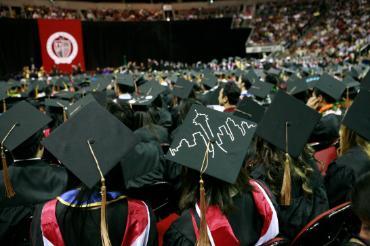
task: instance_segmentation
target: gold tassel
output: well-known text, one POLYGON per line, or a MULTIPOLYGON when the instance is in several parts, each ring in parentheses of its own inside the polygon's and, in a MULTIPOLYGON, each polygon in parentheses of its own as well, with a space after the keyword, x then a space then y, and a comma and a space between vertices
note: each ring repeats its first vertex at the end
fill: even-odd
POLYGON ((63 109, 63 121, 66 122, 67 120, 67 113, 65 109, 63 109))
POLYGON ((38 86, 36 86, 35 91, 35 99, 39 98, 38 97, 38 86))
POLYGON ((6 102, 4 98, 3 103, 3 113, 5 113, 7 111, 6 102))
POLYGON ((291 204, 291 162, 291 158, 287 152, 285 155, 284 169, 284 173, 281 191, 280 194, 281 202, 280 200, 281 205, 288 206, 291 204))
POLYGON ((200 205, 200 211, 201 215, 200 222, 199 237, 196 245, 199 246, 209 246, 210 244, 207 231, 206 212, 207 212, 206 195, 205 189, 204 186, 204 182, 201 176, 200 181, 200 197, 199 201, 200 205))
POLYGON ((111 246, 111 244, 109 236, 108 228, 106 220, 106 215, 107 195, 106 190, 105 179, 100 168, 100 166, 93 150, 91 145, 93 141, 88 140, 87 142, 89 146, 90 150, 91 153, 94 159, 99 173, 101 178, 101 224, 100 222, 101 237, 102 245, 105 246, 111 246))
POLYGON ((101 221, 100 225, 101 231, 101 235, 102 245, 105 246, 110 246, 111 244, 109 237, 108 228, 106 220, 106 212, 107 196, 106 191, 105 178, 101 179, 101 221))
POLYGON ((6 192, 6 196, 9 198, 13 197, 15 195, 15 191, 14 190, 10 179, 9 174, 6 157, 5 154, 4 150, 4 146, 2 144, 1 147, 1 154, 3 173, 3 181, 5 186, 6 192))

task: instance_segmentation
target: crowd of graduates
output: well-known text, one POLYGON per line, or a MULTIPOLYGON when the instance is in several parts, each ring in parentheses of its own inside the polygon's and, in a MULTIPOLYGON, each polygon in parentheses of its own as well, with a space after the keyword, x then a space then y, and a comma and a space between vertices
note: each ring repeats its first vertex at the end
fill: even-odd
POLYGON ((279 243, 287 245, 293 242, 307 224, 324 213, 338 213, 346 208, 351 211, 351 219, 343 218, 330 227, 322 228, 306 242, 301 242, 296 245, 326 245, 329 241, 335 245, 370 245, 370 204, 367 198, 370 194, 370 67, 365 61, 360 63, 322 64, 313 67, 286 61, 249 60, 236 57, 208 63, 200 62, 192 66, 152 62, 146 67, 130 63, 119 68, 85 74, 79 67, 73 75, 59 75, 34 72, 32 76, 26 71, 23 76, 0 82, 0 129, 2 172, 0 176, 0 241, 2 245, 255 245, 279 243), (161 226, 164 221, 170 221, 164 230, 161 226))

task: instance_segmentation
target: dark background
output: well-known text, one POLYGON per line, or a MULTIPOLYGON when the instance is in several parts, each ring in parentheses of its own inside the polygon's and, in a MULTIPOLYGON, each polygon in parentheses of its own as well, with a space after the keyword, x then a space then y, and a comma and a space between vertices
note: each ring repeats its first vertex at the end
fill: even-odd
MULTIPOLYGON (((119 66, 123 64, 125 55, 127 60, 144 61, 149 58, 188 62, 205 61, 233 56, 245 56, 245 41, 250 33, 250 29, 231 29, 231 18, 209 20, 142 22, 82 22, 86 70, 94 70, 98 67, 119 66)), ((24 65, 30 65, 33 61, 38 68, 42 64, 38 31, 37 20, 5 19, 0 19, 0 29, 2 33, 0 39, 0 77, 4 77, 20 71, 24 65)))

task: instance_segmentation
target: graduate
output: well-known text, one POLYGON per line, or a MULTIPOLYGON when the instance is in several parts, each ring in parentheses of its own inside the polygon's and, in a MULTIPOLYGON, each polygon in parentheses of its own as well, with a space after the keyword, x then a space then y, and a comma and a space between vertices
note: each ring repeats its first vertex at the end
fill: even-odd
POLYGON ((222 87, 219 93, 219 104, 224 107, 224 112, 231 113, 235 112, 236 106, 238 104, 241 93, 240 89, 235 82, 231 81, 229 81, 222 87))
POLYGON ((279 224, 281 236, 291 239, 311 220, 321 213, 328 209, 328 202, 324 184, 315 162, 312 157, 312 151, 305 147, 309 136, 320 118, 319 114, 298 100, 282 91, 278 91, 272 103, 265 113, 261 121, 258 126, 256 143, 255 148, 255 155, 249 162, 251 173, 251 177, 264 181, 276 197, 279 204, 279 224))
POLYGON ((64 124, 59 127, 41 143, 81 182, 77 186, 55 198, 36 208, 31 228, 31 236, 33 245, 137 245, 157 245, 155 222, 151 211, 144 201, 129 198, 125 196, 121 169, 118 163, 132 148, 137 143, 137 139, 129 129, 116 118, 94 101, 86 105, 64 124))
POLYGON ((370 92, 366 90, 362 90, 355 99, 352 105, 348 110, 342 122, 340 132, 340 142, 339 155, 338 159, 329 166, 325 179, 325 183, 331 207, 333 207, 350 199, 349 194, 354 184, 359 177, 366 172, 370 171, 370 128, 369 123, 370 111, 368 107, 370 100, 370 92))
POLYGON ((249 145, 254 134, 257 124, 243 119, 197 105, 192 106, 180 130, 176 135, 166 156, 168 160, 176 162, 184 166, 182 174, 182 191, 179 203, 182 214, 171 226, 166 233, 164 239, 164 245, 247 245, 262 244, 278 235, 278 220, 273 197, 263 183, 250 179, 242 166, 246 151, 244 147, 249 145), (229 126, 229 135, 220 133, 229 126))
POLYGON ((4 244, 11 241, 16 244, 25 239, 28 243, 29 234, 28 221, 33 213, 33 205, 44 202, 60 194, 65 191, 67 184, 68 178, 66 170, 61 166, 49 163, 42 159, 43 155, 43 149, 40 144, 43 134, 43 129, 52 120, 27 102, 23 101, 16 104, 10 109, 0 116, 0 129, 2 169, 0 177, 0 243, 4 244))

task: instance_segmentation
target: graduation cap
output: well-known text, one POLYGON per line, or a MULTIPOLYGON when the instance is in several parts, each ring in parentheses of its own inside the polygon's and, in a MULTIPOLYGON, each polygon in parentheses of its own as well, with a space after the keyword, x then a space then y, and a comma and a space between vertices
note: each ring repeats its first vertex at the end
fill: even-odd
POLYGON ((248 91, 250 93, 258 97, 262 98, 266 98, 269 93, 270 93, 274 86, 272 84, 260 81, 257 81, 252 85, 248 91))
POLYGON ((325 73, 321 76, 319 81, 315 84, 315 88, 326 94, 332 98, 337 101, 341 99, 343 93, 346 88, 345 84, 342 82, 325 73))
POLYGON ((342 122, 342 124, 346 126, 355 132, 362 137, 369 141, 370 141, 370 112, 369 108, 370 96, 370 90, 361 90, 346 113, 342 122))
POLYGON ((98 80, 94 82, 90 85, 89 91, 102 91, 106 90, 106 88, 110 85, 111 81, 109 80, 98 80))
POLYGON ((184 99, 188 98, 194 86, 195 85, 191 82, 182 78, 179 78, 174 86, 172 93, 176 96, 182 99, 184 99))
POLYGON ((4 182, 6 189, 7 197, 11 197, 15 195, 14 191, 12 187, 8 173, 8 169, 6 161, 5 148, 9 151, 12 151, 41 129, 50 122, 52 119, 47 116, 39 111, 30 104, 25 101, 22 101, 13 106, 11 109, 4 113, 0 117, 0 139, 1 155, 2 161, 4 182))
POLYGON ((313 110, 297 99, 279 90, 258 126, 257 135, 258 135, 281 150, 285 151, 294 158, 298 157, 301 153, 313 129, 320 118, 320 114, 313 110), (288 137, 286 140, 286 131, 287 133, 288 137))
POLYGON ((267 69, 267 73, 271 75, 278 76, 280 75, 280 70, 279 70, 275 68, 271 67, 268 71, 267 69))
POLYGON ((306 91, 308 89, 308 85, 304 81, 300 79, 295 79, 297 80, 288 80, 287 85, 287 93, 290 95, 294 95, 299 93, 302 92, 306 91))
POLYGON ((208 71, 204 73, 204 77, 202 83, 210 88, 211 88, 215 87, 218 83, 217 77, 210 71, 206 70, 208 71))
POLYGON ((362 79, 361 83, 361 87, 366 89, 370 90, 370 71, 368 72, 367 72, 366 76, 362 79))
POLYGON ((291 201, 291 188, 290 167, 291 157, 298 158, 302 151, 310 135, 320 118, 320 114, 297 99, 281 91, 279 91, 275 96, 272 103, 259 124, 256 134, 263 139, 286 153, 285 162, 283 163, 284 169, 283 184, 280 192, 281 204, 284 205, 290 205, 291 201))
MULTIPOLYGON (((54 109, 59 110, 61 109, 63 113, 63 121, 65 122, 67 119, 67 110, 69 106, 69 101, 57 99, 45 99, 44 104, 46 106, 50 108, 48 109, 54 109)), ((53 112, 59 112, 57 111, 53 110, 55 111, 53 112)))
POLYGON ((313 75, 309 76, 301 79, 309 86, 307 87, 311 89, 314 88, 316 83, 319 81, 321 76, 319 75, 313 75))
POLYGON ((158 98, 159 94, 155 95, 154 94, 150 95, 141 95, 133 97, 132 99, 127 102, 132 106, 133 110, 147 110, 157 98, 158 98))
POLYGON ((104 107, 106 104, 106 96, 99 93, 92 93, 83 97, 79 100, 77 101, 73 104, 68 107, 67 112, 68 118, 70 118, 74 116, 79 111, 86 106, 92 102, 97 102, 102 106, 104 107))
POLYGON ((55 94, 54 93, 54 97, 70 100, 74 99, 76 97, 77 93, 75 92, 66 91, 62 91, 60 92, 59 92, 55 94))
POLYGON ((48 151, 54 155, 69 170, 85 184, 90 189, 94 187, 100 180, 101 208, 101 233, 102 241, 109 240, 107 233, 106 216, 106 185, 104 176, 117 165, 124 156, 137 144, 137 140, 134 134, 118 119, 103 108, 96 102, 92 102, 85 107, 74 117, 70 119, 52 132, 42 143, 48 151))
POLYGON ((249 145, 253 137, 257 124, 244 119, 210 109, 200 105, 193 105, 189 111, 181 128, 175 135, 166 157, 167 159, 193 169, 229 183, 234 183, 237 178, 249 145))
POLYGON ((151 80, 141 85, 138 89, 138 93, 141 95, 153 95, 162 93, 166 88, 160 84, 159 83, 159 82, 155 80, 151 80))
POLYGON ((243 118, 256 123, 259 123, 263 116, 265 112, 265 108, 254 101, 250 98, 245 97, 239 103, 234 113, 232 114, 238 117, 243 118))
POLYGON ((130 87, 135 87, 133 76, 130 74, 118 74, 117 77, 117 84, 118 84, 130 87))

